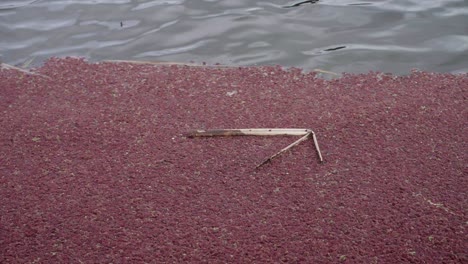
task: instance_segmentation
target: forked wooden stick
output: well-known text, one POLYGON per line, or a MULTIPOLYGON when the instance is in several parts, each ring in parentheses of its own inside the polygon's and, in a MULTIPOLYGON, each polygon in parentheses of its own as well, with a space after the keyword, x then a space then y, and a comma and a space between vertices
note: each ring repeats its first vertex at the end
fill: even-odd
POLYGON ((320 162, 323 162, 323 158, 321 154, 317 139, 314 132, 310 129, 302 129, 294 128, 290 129, 270 128, 253 128, 251 129, 224 129, 202 130, 196 130, 186 133, 186 137, 202 137, 225 136, 268 136, 289 135, 298 136, 296 135, 304 136, 299 139, 263 161, 263 162, 255 167, 258 168, 270 161, 284 152, 304 141, 312 136, 316 150, 318 154, 320 162))

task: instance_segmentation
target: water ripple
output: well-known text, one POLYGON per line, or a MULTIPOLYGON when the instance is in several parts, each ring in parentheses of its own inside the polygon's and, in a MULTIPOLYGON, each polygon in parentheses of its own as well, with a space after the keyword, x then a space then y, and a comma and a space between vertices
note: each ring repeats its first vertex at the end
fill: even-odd
POLYGON ((136 55, 133 57, 138 58, 155 57, 174 54, 183 53, 190 51, 192 51, 196 49, 204 46, 208 43, 214 41, 212 40, 202 40, 197 42, 183 46, 171 48, 160 50, 156 50, 144 52, 136 55))

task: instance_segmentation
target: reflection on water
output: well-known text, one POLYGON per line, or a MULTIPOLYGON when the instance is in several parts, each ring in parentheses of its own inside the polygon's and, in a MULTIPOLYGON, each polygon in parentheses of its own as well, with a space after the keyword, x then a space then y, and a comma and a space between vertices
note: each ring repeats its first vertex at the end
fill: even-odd
POLYGON ((51 56, 83 56, 92 61, 108 59, 126 59, 218 63, 230 65, 254 65, 277 64, 312 69, 317 68, 338 72, 365 72, 370 70, 406 74, 412 68, 442 72, 468 72, 468 29, 467 24, 468 2, 464 0, 376 0, 370 1, 348 0, 323 0, 295 5, 305 1, 283 0, 257 1, 245 0, 25 0, 0 1, 0 59, 6 63, 20 64, 34 57, 36 65, 51 56))

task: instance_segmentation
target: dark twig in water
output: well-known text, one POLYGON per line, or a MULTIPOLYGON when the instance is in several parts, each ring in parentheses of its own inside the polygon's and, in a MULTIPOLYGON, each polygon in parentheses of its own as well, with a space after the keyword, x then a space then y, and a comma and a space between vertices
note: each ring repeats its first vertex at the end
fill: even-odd
POLYGON ((320 0, 306 0, 308 1, 304 1, 291 5, 287 6, 283 6, 283 8, 288 8, 297 7, 304 4, 308 3, 313 4, 317 3, 320 0))
POLYGON ((326 51, 334 51, 346 48, 346 46, 337 46, 339 47, 330 48, 323 50, 326 51))

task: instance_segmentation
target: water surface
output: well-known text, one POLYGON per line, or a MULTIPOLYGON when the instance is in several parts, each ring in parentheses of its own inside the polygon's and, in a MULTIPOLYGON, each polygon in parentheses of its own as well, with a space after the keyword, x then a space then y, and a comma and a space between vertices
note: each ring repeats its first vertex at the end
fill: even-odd
POLYGON ((366 72, 370 70, 405 74, 414 68, 422 70, 441 72, 468 72, 468 2, 463 0, 379 0, 369 1, 347 0, 322 0, 314 4, 307 3, 296 7, 284 8, 302 1, 273 0, 269 1, 233 0, 20 0, 0 2, 0 59, 7 63, 19 65, 34 59, 32 65, 37 65, 52 56, 81 56, 93 61, 116 59, 219 63, 229 65, 270 65, 275 64, 298 67, 310 70, 317 68, 337 72, 366 72))

